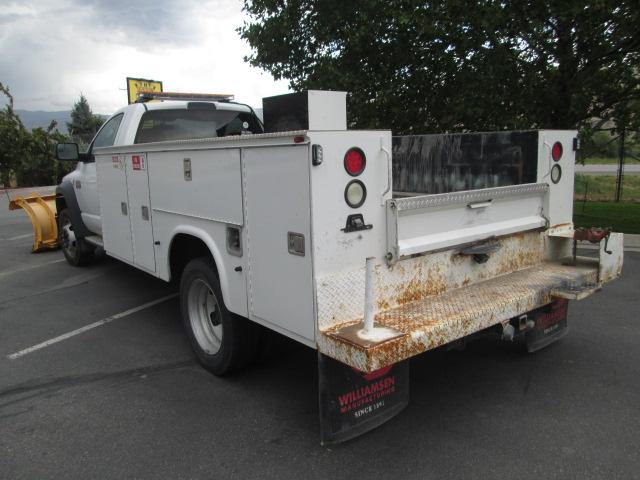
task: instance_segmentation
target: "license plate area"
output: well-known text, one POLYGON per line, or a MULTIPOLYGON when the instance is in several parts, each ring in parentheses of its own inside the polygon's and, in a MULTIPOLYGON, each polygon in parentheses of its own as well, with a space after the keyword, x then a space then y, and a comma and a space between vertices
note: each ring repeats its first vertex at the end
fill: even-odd
POLYGON ((563 337, 568 331, 567 321, 568 305, 568 300, 564 299, 559 299, 528 314, 534 321, 534 327, 525 334, 526 347, 528 352, 534 352, 543 348, 563 337))

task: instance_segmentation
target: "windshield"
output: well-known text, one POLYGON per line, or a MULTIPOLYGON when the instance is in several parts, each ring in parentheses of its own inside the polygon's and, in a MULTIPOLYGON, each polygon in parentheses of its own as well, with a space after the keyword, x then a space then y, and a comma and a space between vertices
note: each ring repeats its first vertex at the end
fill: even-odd
POLYGON ((262 128, 252 113, 224 110, 218 110, 211 108, 199 109, 155 110, 148 111, 143 114, 134 143, 144 143, 174 140, 181 140, 220 137, 245 133, 263 133, 262 128))

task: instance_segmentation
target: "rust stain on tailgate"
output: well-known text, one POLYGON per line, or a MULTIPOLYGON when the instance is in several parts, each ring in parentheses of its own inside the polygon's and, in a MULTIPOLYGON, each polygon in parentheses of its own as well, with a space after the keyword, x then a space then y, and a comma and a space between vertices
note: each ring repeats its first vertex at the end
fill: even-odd
MULTIPOLYGON (((413 302, 436 296, 457 288, 467 287, 483 281, 537 265, 543 261, 545 233, 533 231, 494 239, 500 244, 500 249, 491 255, 486 263, 478 264, 469 256, 460 255, 458 250, 442 251, 401 260, 391 268, 381 261, 375 268, 375 299, 378 312, 383 312, 413 302)), ((317 279, 318 326, 322 331, 338 324, 343 324, 363 316, 364 284, 364 267, 336 273, 317 279)))
POLYGON ((347 325, 353 330, 354 321, 335 326, 320 333, 318 345, 322 352, 363 371, 372 371, 453 341, 548 303, 552 301, 552 290, 570 285, 582 285, 597 282, 598 263, 590 259, 581 259, 576 266, 566 266, 559 263, 545 263, 467 287, 418 300, 408 302, 403 305, 377 314, 375 319, 379 325, 397 330, 405 335, 365 348, 344 339, 340 334, 347 325))

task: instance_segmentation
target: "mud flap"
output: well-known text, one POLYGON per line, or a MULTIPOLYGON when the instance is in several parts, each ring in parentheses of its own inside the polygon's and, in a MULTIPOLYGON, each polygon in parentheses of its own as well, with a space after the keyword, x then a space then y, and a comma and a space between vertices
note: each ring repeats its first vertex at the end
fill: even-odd
POLYGON ((366 374, 322 354, 318 354, 321 445, 329 445, 346 441, 376 428, 396 415, 408 405, 409 395, 409 360, 400 362, 388 367, 366 374))
POLYGON ((535 327, 525 333, 526 348, 528 352, 534 352, 543 348, 563 337, 567 332, 567 322, 568 300, 563 299, 559 299, 549 304, 534 311, 529 314, 535 322, 535 327))

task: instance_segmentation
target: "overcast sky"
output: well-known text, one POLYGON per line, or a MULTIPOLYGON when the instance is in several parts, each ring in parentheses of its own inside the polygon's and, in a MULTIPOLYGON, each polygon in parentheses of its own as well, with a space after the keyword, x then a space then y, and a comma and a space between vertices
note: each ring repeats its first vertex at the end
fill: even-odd
POLYGON ((240 39, 235 30, 244 21, 240 0, 50 0, 36 0, 17 2, 0 0, 0 81, 11 88, 15 109, 38 110, 68 110, 83 92, 95 113, 109 114, 127 103, 125 77, 134 77, 161 80, 165 91, 213 93, 234 93, 237 100, 259 107, 263 96, 286 93, 287 81, 275 82, 270 75, 248 65, 242 58, 250 52, 248 45, 240 39))

